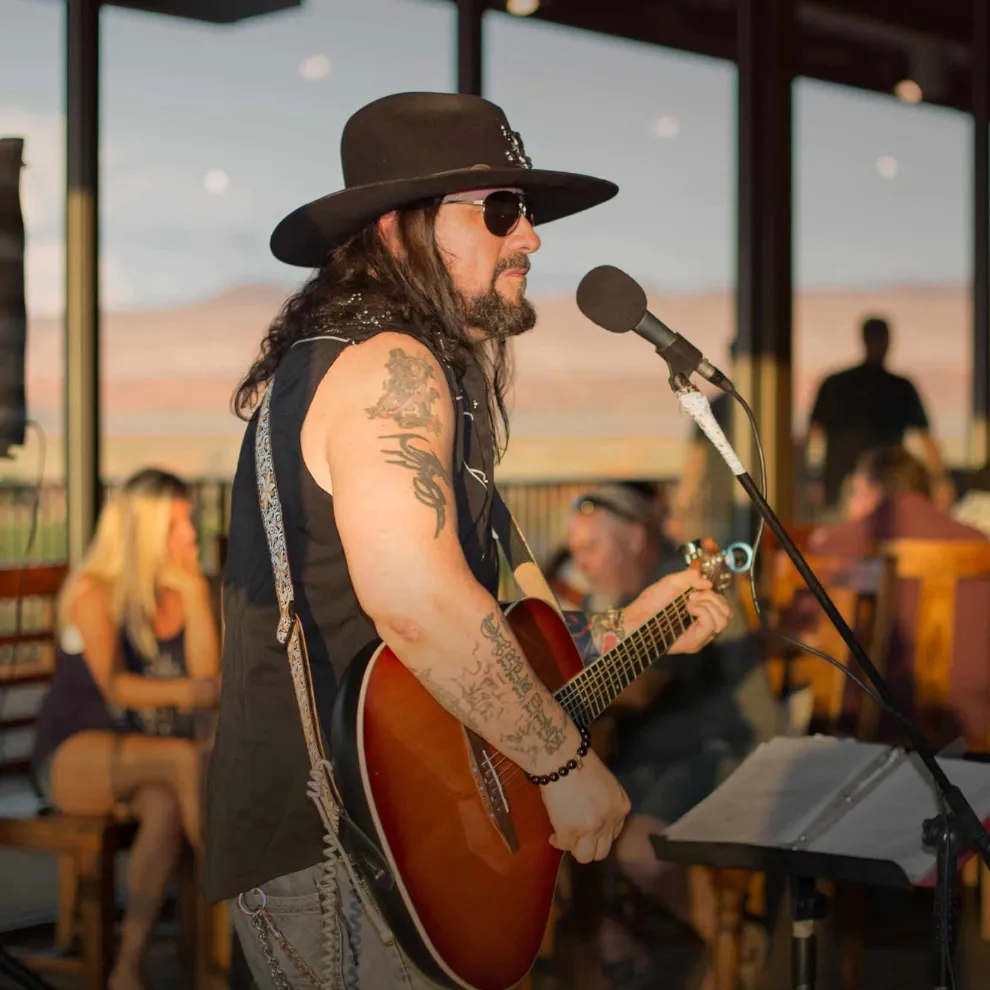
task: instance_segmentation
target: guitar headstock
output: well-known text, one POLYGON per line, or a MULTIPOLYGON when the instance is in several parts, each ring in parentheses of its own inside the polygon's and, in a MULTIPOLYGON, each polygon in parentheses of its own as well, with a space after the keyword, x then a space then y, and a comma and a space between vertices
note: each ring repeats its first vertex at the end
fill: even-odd
POLYGON ((752 566, 753 552, 748 545, 736 542, 723 551, 713 539, 694 540, 679 548, 689 566, 694 567, 711 583, 715 591, 723 591, 732 583, 733 575, 746 572, 752 566))

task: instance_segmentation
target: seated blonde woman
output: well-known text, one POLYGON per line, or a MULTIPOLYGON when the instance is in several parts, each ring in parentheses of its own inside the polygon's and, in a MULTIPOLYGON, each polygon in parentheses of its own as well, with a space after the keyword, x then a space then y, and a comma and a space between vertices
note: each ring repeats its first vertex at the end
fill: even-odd
POLYGON ((127 867, 128 897, 118 955, 108 983, 109 990, 141 990, 142 953, 180 852, 183 834, 197 851, 200 845, 199 758, 191 730, 193 710, 215 705, 218 699, 219 645, 208 586, 199 568, 196 534, 191 519, 188 487, 173 475, 150 468, 132 477, 104 509, 85 560, 68 578, 58 605, 59 641, 55 676, 39 717, 36 747, 32 763, 38 786, 63 813, 85 815, 106 814, 125 801, 140 822, 127 867))

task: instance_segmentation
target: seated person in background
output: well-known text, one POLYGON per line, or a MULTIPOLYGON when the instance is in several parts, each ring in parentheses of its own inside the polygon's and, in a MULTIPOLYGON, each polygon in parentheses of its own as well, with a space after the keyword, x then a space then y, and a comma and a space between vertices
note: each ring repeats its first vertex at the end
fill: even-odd
POLYGON ((978 529, 986 535, 990 537, 990 463, 973 473, 967 478, 964 495, 951 510, 952 517, 958 522, 978 529))
MULTIPOLYGON (((932 502, 929 477, 924 467, 902 447, 872 449, 861 456, 850 479, 844 514, 847 521, 813 531, 809 539, 810 554, 863 557, 873 554, 884 541, 902 539, 949 541, 981 541, 987 539, 980 530, 961 524, 932 502)), ((986 738, 990 727, 990 707, 986 701, 990 687, 990 581, 982 579, 961 580, 957 592, 949 724, 942 727, 943 738, 934 740, 944 746, 962 732, 967 738, 986 738)), ((918 594, 917 581, 899 581, 896 593, 896 615, 886 662, 886 675, 896 702, 910 714, 914 711, 915 636, 918 594)), ((892 743, 902 743, 903 736, 889 715, 881 715, 879 738, 892 743)), ((818 609, 814 602, 805 607, 818 609)))
POLYGON ((930 477, 922 464, 901 446, 871 449, 860 456, 848 482, 843 509, 843 522, 815 530, 809 537, 809 548, 812 553, 846 555, 860 552, 865 539, 874 541, 904 538, 931 539, 981 539, 983 535, 969 527, 955 522, 947 512, 937 507, 933 501, 930 477))
POLYGON ((140 823, 127 864, 127 903, 116 962, 108 982, 108 990, 141 990, 142 953, 180 852, 183 833, 194 849, 201 847, 199 753, 191 736, 192 710, 216 705, 219 685, 219 641, 207 582, 201 572, 187 486, 173 475, 150 468, 133 476, 105 507, 85 559, 66 581, 58 603, 58 644, 55 674, 39 716, 32 768, 39 789, 65 814, 104 815, 124 801, 140 823))
POLYGON ((649 483, 626 482, 603 485, 582 495, 574 503, 568 529, 568 547, 574 568, 590 588, 582 607, 588 613, 627 606, 652 582, 667 574, 682 570, 685 566, 676 546, 662 534, 662 513, 657 503, 656 486, 649 483))
MULTIPOLYGON (((614 897, 604 920, 587 901, 592 880, 575 876, 574 912, 584 938, 598 937, 603 968, 616 985, 649 972, 649 957, 614 913, 629 913, 618 901, 646 897, 661 904, 710 944, 717 923, 714 895, 707 874, 658 862, 648 837, 677 820, 714 789, 732 765, 746 754, 754 740, 753 714, 762 708, 750 700, 760 693, 758 685, 746 687, 747 701, 739 701, 740 685, 754 669, 764 685, 763 713, 770 724, 757 730, 762 738, 774 733, 775 710, 755 639, 748 635, 740 609, 735 609, 723 636, 685 664, 670 657, 632 683, 614 704, 616 746, 610 767, 628 793, 633 808, 614 850, 619 886, 627 889, 624 897, 614 897)), ((584 604, 585 614, 625 606, 658 577, 683 569, 683 557, 663 535, 664 515, 646 486, 614 483, 591 491, 576 499, 569 524, 569 545, 577 568, 592 588, 584 604)), ((588 629, 593 647, 568 615, 574 635, 588 662, 622 638, 621 620, 609 629, 588 629)))

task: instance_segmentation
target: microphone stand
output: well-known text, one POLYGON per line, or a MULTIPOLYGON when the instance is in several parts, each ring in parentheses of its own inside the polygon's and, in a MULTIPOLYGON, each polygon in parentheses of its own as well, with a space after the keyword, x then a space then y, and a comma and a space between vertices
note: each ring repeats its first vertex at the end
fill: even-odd
MULTIPOLYGON (((936 990, 948 990, 953 984, 951 977, 951 955, 954 942, 954 907, 959 855, 974 848, 990 869, 990 837, 959 787, 951 783, 936 759, 934 750, 921 729, 898 709, 887 684, 866 653, 751 477, 746 471, 715 421, 707 401, 689 380, 688 375, 698 367, 685 356, 680 360, 670 361, 671 371, 669 383, 675 396, 717 447, 768 527, 772 531, 886 706, 896 719, 931 776, 941 800, 943 813, 925 821, 922 826, 923 845, 936 849, 935 939, 938 974, 935 985, 936 990)), ((814 987, 814 973, 794 973, 798 986, 814 987)), ((720 388, 741 400, 730 381, 721 375, 720 388)))

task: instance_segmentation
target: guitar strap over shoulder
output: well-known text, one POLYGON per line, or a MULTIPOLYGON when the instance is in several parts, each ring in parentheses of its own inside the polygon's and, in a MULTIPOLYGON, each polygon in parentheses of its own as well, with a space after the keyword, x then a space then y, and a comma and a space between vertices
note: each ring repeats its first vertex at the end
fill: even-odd
MULTIPOLYGON (((544 596, 553 603, 556 599, 515 519, 492 479, 490 526, 494 536, 501 546, 508 562, 513 570, 523 563, 530 562, 536 567, 544 596)), ((455 475, 459 476, 463 472, 466 455, 466 431, 463 422, 468 413, 464 405, 467 399, 457 380, 449 363, 445 360, 440 360, 441 365, 446 375, 457 415, 455 421, 454 457, 455 475)))
POLYGON ((539 582, 543 597, 549 602, 556 602, 556 597, 537 562, 531 549, 516 521, 497 488, 495 488, 491 518, 492 530, 503 549, 510 566, 514 570, 524 563, 532 563, 536 569, 534 578, 539 582))
POLYGON ((395 939, 340 842, 338 829, 343 805, 334 779, 332 764, 325 751, 313 691, 310 665, 302 623, 296 611, 282 510, 276 479, 271 440, 270 409, 275 383, 274 378, 269 384, 260 408, 255 437, 255 468, 260 510, 272 564, 280 616, 277 631, 278 641, 286 650, 310 766, 307 792, 316 807, 324 826, 324 867, 320 890, 321 910, 324 935, 322 969, 328 978, 330 990, 344 990, 343 957, 338 920, 341 916, 341 898, 337 874, 338 862, 345 866, 353 887, 385 944, 395 939))

